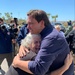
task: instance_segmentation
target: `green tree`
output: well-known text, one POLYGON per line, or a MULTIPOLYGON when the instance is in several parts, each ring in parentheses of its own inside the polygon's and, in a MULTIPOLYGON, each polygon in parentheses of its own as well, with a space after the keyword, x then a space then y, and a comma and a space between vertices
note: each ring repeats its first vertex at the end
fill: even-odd
POLYGON ((5 12, 5 16, 6 18, 8 23, 10 23, 11 18, 12 20, 11 13, 7 12, 6 14, 5 12))
POLYGON ((11 11, 10 15, 12 19, 14 17, 12 16, 13 14, 11 11))
POLYGON ((0 13, 0 18, 2 14, 3 13, 0 13))
POLYGON ((56 18, 58 18, 58 15, 53 16, 51 17, 55 20, 53 21, 56 22, 56 18))
POLYGON ((2 18, 5 22, 5 17, 3 16, 2 17, 2 18))
POLYGON ((9 12, 5 13, 6 18, 9 19, 11 18, 9 17, 11 17, 9 13, 7 13, 9 12))
POLYGON ((48 13, 47 14, 47 15, 50 20, 50 15, 52 14, 48 13))

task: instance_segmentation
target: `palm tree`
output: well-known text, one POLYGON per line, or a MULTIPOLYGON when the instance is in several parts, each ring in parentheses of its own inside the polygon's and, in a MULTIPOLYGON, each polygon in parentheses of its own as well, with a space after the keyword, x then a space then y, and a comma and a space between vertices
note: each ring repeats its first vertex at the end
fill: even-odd
POLYGON ((53 21, 56 22, 56 18, 58 18, 58 15, 53 16, 51 17, 55 20, 53 21))
POLYGON ((11 17, 11 16, 8 12, 6 13, 5 14, 5 15, 7 18, 8 19, 12 18, 11 17))
POLYGON ((47 14, 47 15, 50 20, 50 15, 52 14, 48 13, 47 14))
POLYGON ((0 18, 2 14, 3 13, 0 13, 0 18))
POLYGON ((13 18, 12 15, 13 13, 11 11, 10 16, 11 14, 11 18, 13 18))
POLYGON ((7 22, 9 23, 11 19, 11 17, 10 13, 6 12, 8 13, 5 13, 6 19, 7 17, 7 22))
POLYGON ((2 16, 2 19, 5 20, 5 18, 6 17, 2 16))

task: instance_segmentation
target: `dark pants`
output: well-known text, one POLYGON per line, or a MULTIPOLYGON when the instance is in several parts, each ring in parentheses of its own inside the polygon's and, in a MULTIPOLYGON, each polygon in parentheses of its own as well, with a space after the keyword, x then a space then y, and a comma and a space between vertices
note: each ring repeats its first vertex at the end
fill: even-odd
POLYGON ((8 71, 5 75, 32 75, 18 68, 15 68, 12 66, 11 65, 8 71))

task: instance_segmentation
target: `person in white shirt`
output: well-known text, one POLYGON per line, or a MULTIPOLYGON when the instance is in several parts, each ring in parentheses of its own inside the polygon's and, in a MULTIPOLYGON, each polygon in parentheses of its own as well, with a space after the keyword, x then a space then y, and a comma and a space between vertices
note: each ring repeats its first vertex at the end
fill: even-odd
POLYGON ((65 36, 63 31, 61 31, 61 29, 60 25, 55 25, 55 28, 61 33, 64 38, 65 36))

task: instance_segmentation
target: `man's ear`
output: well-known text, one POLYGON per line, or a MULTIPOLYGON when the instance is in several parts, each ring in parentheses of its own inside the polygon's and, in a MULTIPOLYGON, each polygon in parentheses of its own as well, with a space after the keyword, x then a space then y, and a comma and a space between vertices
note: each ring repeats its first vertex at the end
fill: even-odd
POLYGON ((42 19, 41 23, 41 27, 44 28, 45 27, 44 22, 42 19))

